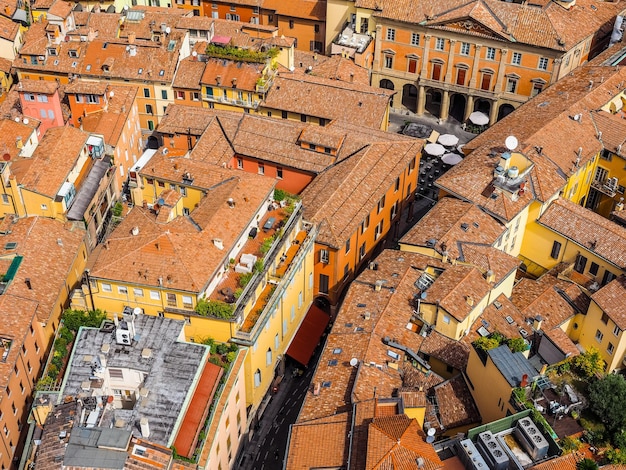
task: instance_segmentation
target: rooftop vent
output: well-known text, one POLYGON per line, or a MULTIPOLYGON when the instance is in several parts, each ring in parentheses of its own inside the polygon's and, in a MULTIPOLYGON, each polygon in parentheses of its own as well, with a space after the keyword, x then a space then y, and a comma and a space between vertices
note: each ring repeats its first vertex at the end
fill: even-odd
POLYGON ((152 357, 152 350, 149 348, 143 348, 141 354, 142 359, 148 359, 152 357))
POLYGON ((227 199, 227 203, 231 209, 235 207, 235 201, 232 197, 227 199))

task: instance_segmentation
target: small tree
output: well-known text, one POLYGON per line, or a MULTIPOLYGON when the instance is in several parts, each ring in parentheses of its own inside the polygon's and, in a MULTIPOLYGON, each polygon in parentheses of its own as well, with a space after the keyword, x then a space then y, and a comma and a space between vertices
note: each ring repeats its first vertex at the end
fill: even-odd
POLYGON ((225 319, 229 319, 232 317, 234 310, 233 306, 224 302, 220 301, 212 300, 200 299, 197 304, 195 309, 198 314, 202 316, 213 316, 219 318, 225 319))
POLYGON ((488 337, 481 337, 473 342, 475 348, 481 351, 487 351, 491 349, 497 348, 500 344, 498 338, 488 337))
POLYGON ((587 458, 584 459, 578 462, 577 466, 577 470, 596 470, 598 469, 598 465, 594 460, 587 458))
POLYGON ((512 352, 522 352, 528 349, 528 345, 525 340, 521 337, 516 337, 518 338, 513 338, 508 340, 507 343, 508 346, 512 352))
POLYGON ((583 377, 588 379, 604 371, 604 363, 598 349, 591 347, 586 351, 573 359, 573 365, 576 372, 583 377))
POLYGON ((605 424, 608 431, 612 434, 626 425, 626 381, 622 375, 610 374, 602 378, 591 383, 589 387, 589 396, 591 409, 601 420, 605 424))
POLYGON ((90 327, 100 327, 102 323, 106 318, 106 313, 98 309, 89 311, 66 309, 63 314, 62 319, 65 327, 75 333, 78 331, 81 326, 90 327))

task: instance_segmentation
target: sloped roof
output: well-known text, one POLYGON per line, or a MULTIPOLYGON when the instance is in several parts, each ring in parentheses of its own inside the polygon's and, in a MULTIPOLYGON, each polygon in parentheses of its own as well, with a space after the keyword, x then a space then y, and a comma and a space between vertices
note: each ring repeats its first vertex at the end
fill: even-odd
POLYGON ((562 199, 556 199, 538 219, 539 223, 562 235, 588 250, 622 269, 626 269, 626 228, 619 225, 599 215, 568 200, 562 199))
POLYGON ((505 378, 511 387, 518 387, 520 384, 524 375, 527 375, 529 380, 539 374, 533 367, 526 357, 520 352, 513 353, 506 344, 496 348, 488 350, 487 353, 504 378, 505 378))
POLYGON ((626 330, 626 276, 623 275, 610 282, 592 295, 592 300, 597 303, 600 308, 611 318, 621 330, 626 330))

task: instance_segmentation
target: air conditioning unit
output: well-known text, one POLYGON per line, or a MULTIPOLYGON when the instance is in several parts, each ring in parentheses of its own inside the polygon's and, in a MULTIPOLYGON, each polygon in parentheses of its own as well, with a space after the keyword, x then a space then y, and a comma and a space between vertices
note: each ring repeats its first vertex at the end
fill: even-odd
POLYGON ((514 431, 516 437, 526 451, 535 460, 543 459, 547 454, 549 446, 547 441, 535 424, 530 418, 523 418, 517 422, 517 426, 514 431))
POLYGON ((130 333, 130 331, 126 330, 122 330, 118 329, 117 331, 116 329, 116 340, 118 344, 125 345, 131 345, 132 341, 130 333))
POLYGON ((493 435, 491 431, 486 431, 478 434, 477 447, 479 451, 483 456, 485 460, 488 464, 491 470, 506 470, 509 465, 509 458, 503 448, 493 435))

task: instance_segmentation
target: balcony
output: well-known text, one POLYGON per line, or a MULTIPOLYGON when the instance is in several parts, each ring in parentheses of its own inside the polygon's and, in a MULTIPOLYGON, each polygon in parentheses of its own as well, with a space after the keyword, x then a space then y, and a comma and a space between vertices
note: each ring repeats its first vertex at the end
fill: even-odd
POLYGON ((203 100, 209 102, 226 104, 234 106, 254 109, 258 108, 260 101, 256 100, 252 101, 245 100, 233 99, 221 96, 220 97, 212 95, 203 94, 203 100))
POLYGON ((618 182, 617 178, 611 178, 604 180, 594 179, 591 184, 592 188, 612 198, 616 195, 617 188, 618 186, 618 182))

